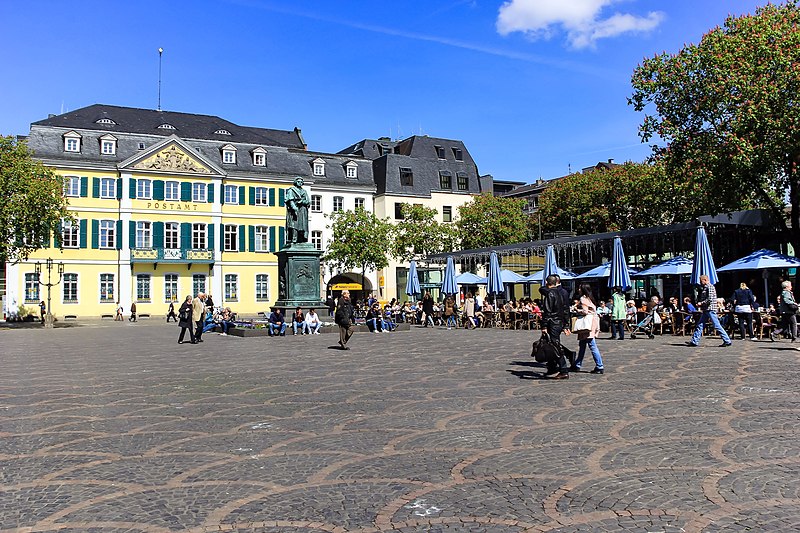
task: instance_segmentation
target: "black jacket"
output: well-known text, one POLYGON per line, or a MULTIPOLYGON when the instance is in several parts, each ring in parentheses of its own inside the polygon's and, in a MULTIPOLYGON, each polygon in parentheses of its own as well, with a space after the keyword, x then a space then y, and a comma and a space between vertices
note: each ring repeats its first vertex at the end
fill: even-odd
POLYGON ((542 297, 542 320, 569 325, 570 321, 568 299, 567 291, 559 286, 551 288, 545 287, 540 287, 540 293, 542 297))
POLYGON ((354 309, 350 300, 346 300, 343 298, 339 298, 336 308, 334 319, 336 324, 342 327, 348 327, 353 324, 354 313, 354 309))

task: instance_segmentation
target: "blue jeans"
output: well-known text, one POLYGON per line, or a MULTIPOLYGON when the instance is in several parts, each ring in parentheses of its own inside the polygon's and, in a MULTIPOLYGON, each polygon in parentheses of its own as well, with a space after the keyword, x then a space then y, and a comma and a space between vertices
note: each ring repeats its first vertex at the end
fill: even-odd
POLYGON ((720 337, 724 343, 730 343, 731 339, 730 338, 722 326, 715 311, 703 311, 701 314, 692 337, 691 344, 698 345, 704 329, 705 323, 710 319, 716 331, 719 333, 720 337))
POLYGON ((374 318, 367 320, 368 326, 372 326, 370 328, 371 331, 382 331, 383 327, 382 329, 383 322, 375 318, 374 318))
POLYGON ((314 324, 312 324, 305 322, 305 327, 309 334, 313 334, 318 332, 320 328, 321 324, 318 322, 314 324))
POLYGON ((300 322, 294 321, 293 322, 293 332, 296 336, 297 332, 299 326, 301 334, 305 333, 306 326, 305 325, 305 321, 300 322))
POLYGON ((271 323, 269 325, 270 332, 270 336, 274 336, 276 334, 276 330, 278 330, 278 333, 282 335, 285 333, 286 327, 286 323, 277 324, 271 323))
POLYGON ((447 328, 451 327, 458 328, 457 323, 455 315, 449 315, 447 318, 447 328))
POLYGON ((587 345, 588 345, 592 354, 597 369, 604 369, 602 358, 595 339, 593 338, 579 339, 579 352, 574 364, 576 367, 581 368, 587 345))

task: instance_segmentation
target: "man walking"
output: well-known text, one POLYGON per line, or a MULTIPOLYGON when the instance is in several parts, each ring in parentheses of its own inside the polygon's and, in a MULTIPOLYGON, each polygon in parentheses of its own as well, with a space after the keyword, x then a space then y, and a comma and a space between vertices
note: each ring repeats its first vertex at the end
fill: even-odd
POLYGON ((710 319, 723 342, 719 347, 727 347, 732 345, 731 340, 727 333, 722 326, 717 315, 717 297, 716 290, 714 286, 707 275, 701 275, 699 279, 701 283, 701 289, 697 303, 702 312, 697 324, 691 341, 686 344, 691 347, 697 347, 702 336, 706 322, 710 319))
POLYGON ((136 322, 137 320, 137 312, 136 303, 132 301, 131 306, 131 313, 129 317, 129 322, 136 322))
POLYGON ((770 333, 771 340, 774 341, 780 335, 788 332, 791 342, 795 342, 797 334, 797 321, 796 314, 798 310, 798 305, 794 298, 792 290, 792 285, 790 281, 784 281, 782 284, 782 290, 779 308, 781 316, 781 328, 770 333))
POLYGON ((192 300, 192 319, 196 326, 195 335, 195 342, 203 342, 202 337, 204 322, 206 313, 205 298, 205 293, 200 293, 192 300))
POLYGON ((565 354, 566 349, 561 345, 560 338, 562 332, 569 334, 570 317, 569 313, 568 296, 565 289, 560 286, 560 278, 556 275, 551 275, 546 278, 546 286, 539 289, 542 297, 542 324, 548 335, 551 344, 556 347, 555 354, 547 363, 547 377, 553 379, 568 379, 570 365, 565 354))
POLYGON ((335 323, 339 326, 340 332, 340 339, 339 344, 343 350, 349 350, 347 343, 353 333, 354 310, 350 298, 350 294, 348 290, 344 290, 337 304, 334 319, 335 323))

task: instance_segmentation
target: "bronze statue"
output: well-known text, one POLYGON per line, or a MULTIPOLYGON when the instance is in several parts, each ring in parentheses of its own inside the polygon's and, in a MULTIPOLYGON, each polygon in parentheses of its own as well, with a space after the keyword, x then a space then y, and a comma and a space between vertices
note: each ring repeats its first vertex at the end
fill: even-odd
POLYGON ((286 190, 284 198, 286 209, 286 227, 287 243, 290 244, 308 242, 309 238, 308 223, 308 209, 310 205, 310 199, 308 193, 303 187, 304 181, 302 177, 297 177, 294 181, 293 186, 286 190))

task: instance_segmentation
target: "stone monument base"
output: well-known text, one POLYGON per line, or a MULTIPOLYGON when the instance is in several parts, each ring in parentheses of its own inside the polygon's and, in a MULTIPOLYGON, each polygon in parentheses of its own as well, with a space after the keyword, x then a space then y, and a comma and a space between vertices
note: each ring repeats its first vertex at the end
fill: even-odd
POLYGON ((287 309, 286 315, 289 316, 289 311, 299 307, 305 310, 309 308, 326 309, 327 305, 320 297, 320 259, 322 252, 309 243, 294 243, 286 246, 277 252, 279 276, 279 290, 278 299, 272 306, 287 309))

